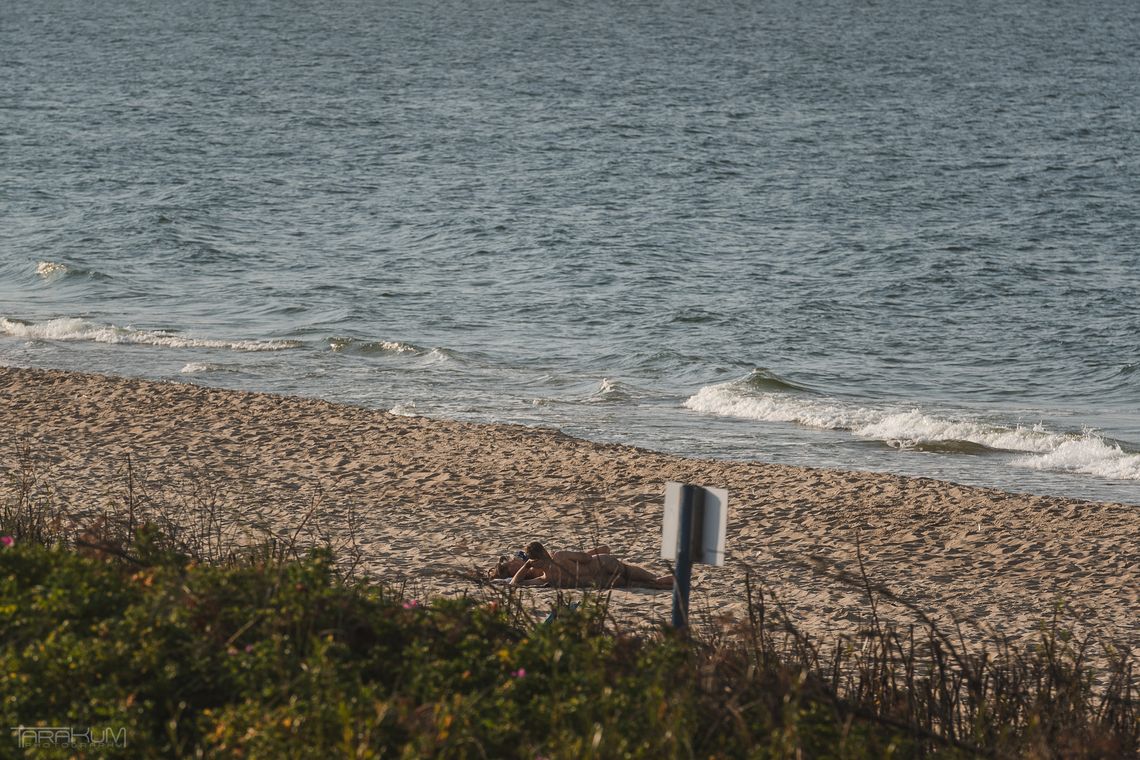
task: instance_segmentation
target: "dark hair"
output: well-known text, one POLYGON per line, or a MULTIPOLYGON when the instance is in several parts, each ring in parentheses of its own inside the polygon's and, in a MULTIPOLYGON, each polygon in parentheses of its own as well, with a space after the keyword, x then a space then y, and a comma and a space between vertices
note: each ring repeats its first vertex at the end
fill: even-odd
POLYGON ((540 542, 534 541, 527 545, 526 550, 526 555, 532 559, 548 561, 552 561, 551 557, 540 542))

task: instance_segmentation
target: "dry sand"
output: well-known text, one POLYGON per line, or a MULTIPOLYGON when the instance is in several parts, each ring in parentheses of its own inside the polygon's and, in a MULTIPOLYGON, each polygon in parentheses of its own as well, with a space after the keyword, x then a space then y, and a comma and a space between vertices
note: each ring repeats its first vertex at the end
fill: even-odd
MULTIPOLYGON (((868 616, 863 593, 812 572, 810 559, 857 572, 856 545, 859 541, 868 574, 942 620, 960 618, 971 638, 986 628, 1017 639, 1031 634, 1063 601, 1065 622, 1075 633, 1140 649, 1140 506, 1015 494, 924 479, 753 463, 685 459, 630 447, 586 442, 546 429, 429 420, 307 399, 54 371, 0 368, 0 469, 14 475, 34 462, 40 482, 51 485, 57 505, 90 516, 127 498, 126 460, 130 454, 133 496, 200 519, 204 505, 215 504, 235 526, 256 511, 278 531, 292 531, 316 504, 315 517, 301 529, 301 538, 314 536, 317 526, 343 543, 354 521, 366 569, 388 578, 409 578, 426 593, 455 594, 474 588, 458 576, 536 538, 551 547, 586 548, 605 541, 627 560, 666 573, 659 555, 664 482, 672 480, 724 487, 731 491, 727 565, 694 570, 694 610, 715 619, 746 614, 745 568, 781 599, 797 624, 816 636, 854 631, 868 616)), ((668 591, 616 590, 611 600, 618 621, 668 621, 671 598, 668 591)), ((901 623, 913 619, 906 610, 888 605, 884 614, 901 623)), ((535 590, 534 605, 549 606, 554 592, 535 590)), ((13 478, 4 478, 0 499, 15 498, 13 478)))

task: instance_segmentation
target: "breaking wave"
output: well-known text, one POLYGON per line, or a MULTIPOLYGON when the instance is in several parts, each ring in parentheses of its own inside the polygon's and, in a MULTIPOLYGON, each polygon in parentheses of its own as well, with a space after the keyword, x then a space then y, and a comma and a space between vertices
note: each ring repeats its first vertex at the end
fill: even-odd
POLYGON ((1023 457, 1014 460, 1013 465, 1037 470, 1054 471, 1094 475, 1114 480, 1140 480, 1140 453, 1126 452, 1120 445, 1098 436, 1090 434, 1084 436, 1063 441, 1052 451, 1040 455, 1023 457))
POLYGON ((739 382, 756 391, 815 393, 814 391, 806 386, 792 382, 766 369, 759 368, 752 371, 749 375, 739 382))
POLYGON ((186 364, 181 368, 180 373, 186 374, 218 373, 216 372, 229 373, 240 371, 235 367, 223 364, 204 362, 191 362, 186 364))
POLYGON ((454 350, 440 347, 424 348, 408 342, 381 340, 364 340, 347 337, 328 337, 328 344, 331 351, 341 354, 368 357, 406 356, 415 358, 424 364, 432 364, 463 360, 454 350))
POLYGON ((47 261, 39 261, 36 265, 35 273, 44 280, 49 282, 68 277, 76 276, 97 279, 105 279, 105 276, 98 272, 77 267, 59 262, 47 261))
POLYGON ((396 404, 389 409, 389 413, 397 416, 408 417, 414 417, 418 416, 416 405, 414 402, 401 402, 396 404))
POLYGON ((384 354, 419 354, 424 353, 422 349, 412 344, 398 341, 388 341, 384 340, 368 341, 345 337, 330 337, 328 341, 330 349, 335 352, 369 355, 384 354))
MULTIPOLYGON (((912 408, 863 405, 820 396, 789 393, 778 387, 771 393, 761 389, 772 385, 757 384, 753 374, 746 378, 705 386, 683 403, 684 407, 700 413, 759 421, 792 423, 817 429, 846 431, 858 437, 879 441, 896 449, 938 453, 981 455, 999 452, 1021 454, 1010 461, 1013 466, 1042 470, 1086 474, 1117 480, 1140 480, 1140 455, 1090 430, 1079 434, 1052 431, 1042 425, 1002 424, 979 419, 957 418, 912 408)), ((776 386, 796 387, 781 381, 776 386)))
POLYGON ((169 348, 197 348, 220 349, 250 352, 275 351, 297 348, 303 344, 299 341, 287 340, 241 340, 235 341, 197 338, 189 337, 161 330, 151 331, 98 323, 79 318, 58 318, 39 323, 0 317, 0 334, 31 340, 54 341, 86 341, 100 343, 150 345, 169 348))
POLYGON ((65 275, 70 271, 66 265, 56 262, 42 261, 37 263, 36 274, 45 279, 49 279, 65 275))
POLYGON ((608 378, 603 378, 586 400, 589 403, 618 403, 627 402, 635 398, 637 394, 633 387, 625 383, 608 378))

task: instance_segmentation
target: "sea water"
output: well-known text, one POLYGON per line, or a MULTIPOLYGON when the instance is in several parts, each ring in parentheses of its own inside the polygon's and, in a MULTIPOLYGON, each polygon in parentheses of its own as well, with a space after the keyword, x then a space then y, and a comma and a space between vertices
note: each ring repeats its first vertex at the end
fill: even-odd
POLYGON ((1140 6, 1131 0, 1015 1, 792 0, 649 2, 526 0, 187 0, 8 0, 0 5, 0 364, 90 371, 322 398, 413 415, 558 427, 574 435, 685 454, 920 475, 1014 490, 1140 503, 1140 6))

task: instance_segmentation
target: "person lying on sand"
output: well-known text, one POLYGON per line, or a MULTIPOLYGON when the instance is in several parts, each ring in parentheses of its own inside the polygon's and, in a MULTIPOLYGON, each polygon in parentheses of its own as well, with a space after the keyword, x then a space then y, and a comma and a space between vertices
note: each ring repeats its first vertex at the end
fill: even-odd
POLYGON ((529 543, 525 550, 526 558, 511 580, 511 585, 532 586, 546 585, 563 588, 580 587, 601 587, 605 588, 638 586, 664 589, 673 587, 673 575, 658 576, 646 569, 625 563, 610 553, 592 553, 562 550, 550 554, 539 541, 529 543))
MULTIPOLYGON (((526 551, 519 551, 512 557, 500 555, 497 565, 489 573, 490 579, 501 580, 512 580, 526 562, 528 558, 526 551)), ((543 572, 536 567, 531 566, 521 579, 526 580, 542 577, 543 572)), ((611 554, 611 548, 607 545, 602 545, 583 553, 590 555, 596 555, 611 554)))

